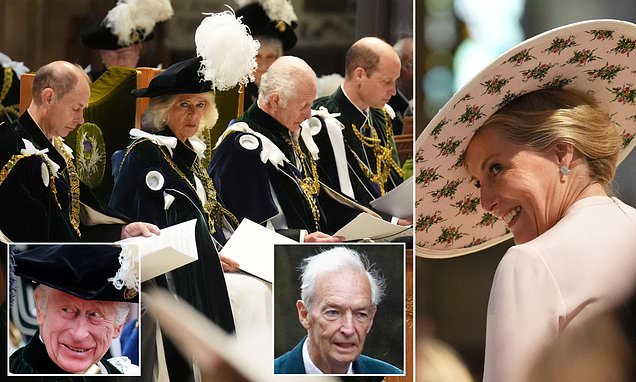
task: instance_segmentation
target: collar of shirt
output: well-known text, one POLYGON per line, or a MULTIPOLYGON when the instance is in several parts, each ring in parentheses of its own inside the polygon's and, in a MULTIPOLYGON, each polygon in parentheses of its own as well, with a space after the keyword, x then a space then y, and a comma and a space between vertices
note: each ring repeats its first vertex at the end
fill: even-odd
MULTIPOLYGON (((324 374, 312 361, 308 351, 308 344, 307 346, 308 337, 304 342, 302 348, 303 363, 305 368, 305 374, 324 374)), ((346 374, 353 374, 352 363, 350 363, 348 370, 346 374)))
POLYGON ((343 85, 341 85, 341 90, 344 95, 351 104, 365 117, 365 121, 360 127, 360 128, 366 123, 368 123, 370 127, 371 125, 372 127, 370 116, 369 118, 370 108, 366 108, 365 110, 360 109, 351 99, 346 92, 343 85))
POLYGON ((108 371, 104 365, 101 361, 98 361, 98 363, 96 365, 99 367, 101 375, 102 374, 109 374, 108 371))

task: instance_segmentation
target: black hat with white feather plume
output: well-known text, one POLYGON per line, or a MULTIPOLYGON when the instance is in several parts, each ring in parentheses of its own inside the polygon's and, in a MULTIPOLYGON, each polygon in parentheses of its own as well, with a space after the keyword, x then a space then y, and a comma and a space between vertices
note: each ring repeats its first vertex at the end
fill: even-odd
POLYGON ((153 30, 157 22, 168 20, 174 13, 170 0, 119 0, 116 6, 110 10, 105 18, 99 23, 83 28, 80 33, 80 41, 83 46, 94 49, 114 50, 122 48, 151 39, 153 30))
POLYGON ((244 24, 248 26, 253 36, 269 36, 281 40, 284 52, 294 47, 297 41, 295 30, 298 20, 291 3, 287 0, 235 0, 240 7, 236 12, 237 17, 241 17, 244 24))

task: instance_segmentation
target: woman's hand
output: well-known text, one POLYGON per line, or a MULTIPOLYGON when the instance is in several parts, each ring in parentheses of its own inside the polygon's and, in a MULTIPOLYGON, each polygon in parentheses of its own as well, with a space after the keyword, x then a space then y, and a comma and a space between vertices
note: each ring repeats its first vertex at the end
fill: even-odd
POLYGON ((140 236, 148 237, 153 234, 158 235, 160 234, 160 229, 155 225, 149 223, 139 222, 135 222, 126 225, 122 228, 121 235, 121 239, 140 236))
POLYGON ((325 243, 338 242, 343 242, 345 238, 341 236, 331 236, 326 234, 319 231, 308 234, 308 235, 305 236, 303 241, 306 242, 321 242, 325 243))
POLYGON ((219 258, 224 272, 237 272, 240 266, 237 262, 225 256, 219 254, 219 258))

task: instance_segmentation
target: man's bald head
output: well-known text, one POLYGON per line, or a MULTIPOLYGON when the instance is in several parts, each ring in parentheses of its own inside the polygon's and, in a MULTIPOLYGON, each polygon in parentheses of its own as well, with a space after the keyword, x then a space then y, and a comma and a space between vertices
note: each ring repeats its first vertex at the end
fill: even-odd
POLYGON ((347 52, 345 59, 346 72, 343 89, 349 100, 362 110, 369 107, 382 108, 395 93, 395 83, 400 75, 400 60, 397 54, 390 45, 378 38, 372 37, 365 37, 354 43, 347 52))
POLYGON ((346 53, 345 60, 345 78, 348 79, 352 77, 355 69, 359 67, 365 70, 368 76, 372 75, 377 68, 381 60, 385 60, 393 62, 400 61, 399 57, 392 47, 381 39, 374 37, 364 37, 353 44, 346 53))
POLYGON ((88 105, 90 97, 90 81, 88 77, 80 67, 65 61, 55 61, 41 67, 37 72, 33 83, 32 94, 33 99, 27 111, 49 140, 58 137, 65 137, 79 125, 84 122, 83 113, 84 108, 88 105))
POLYGON ((75 87, 78 81, 85 81, 90 84, 89 78, 80 66, 64 61, 55 61, 41 67, 37 72, 33 83, 32 90, 33 102, 38 106, 42 101, 41 94, 44 89, 49 88, 53 89, 57 97, 62 98, 75 87))

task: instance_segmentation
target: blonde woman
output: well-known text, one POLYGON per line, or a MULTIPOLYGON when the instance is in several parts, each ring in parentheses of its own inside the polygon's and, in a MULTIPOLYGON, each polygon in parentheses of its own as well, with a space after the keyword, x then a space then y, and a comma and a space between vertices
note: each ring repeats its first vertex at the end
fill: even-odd
POLYGON ((432 121, 418 140, 417 241, 419 254, 428 257, 456 256, 480 250, 510 237, 514 238, 514 244, 503 257, 495 274, 488 304, 484 381, 520 381, 525 377, 532 359, 543 345, 629 295, 636 280, 636 210, 612 195, 611 185, 618 163, 634 146, 631 142, 635 133, 636 93, 632 80, 634 69, 633 51, 636 47, 636 24, 612 20, 593 20, 561 27, 530 39, 505 53, 456 94, 432 121))
MULTIPOLYGON (((199 260, 151 280, 157 285, 168 289, 193 306, 227 332, 234 332, 233 317, 222 268, 216 249, 215 241, 225 243, 223 229, 236 224, 235 218, 217 202, 214 186, 200 162, 206 145, 196 137, 200 130, 215 123, 218 115, 209 83, 200 78, 198 71, 200 66, 199 59, 194 58, 174 64, 153 79, 148 88, 135 90, 135 96, 151 97, 151 101, 142 121, 142 130, 131 129, 132 141, 125 153, 110 200, 110 206, 126 214, 141 217, 163 228, 193 219, 197 221, 195 234, 199 260)), ((183 359, 170 343, 164 341, 167 364, 171 379, 184 380, 186 375, 191 375, 190 362, 183 359)), ((144 354, 148 350, 144 343, 144 354)))

